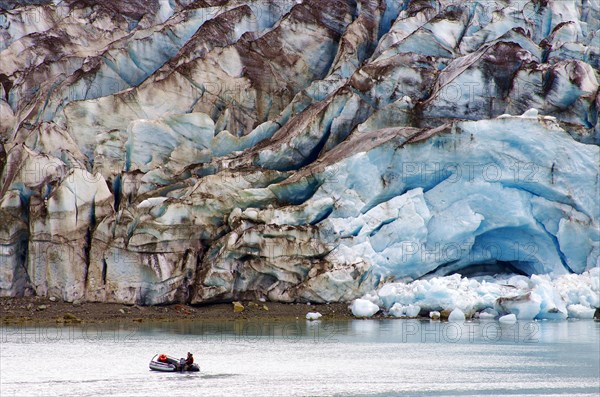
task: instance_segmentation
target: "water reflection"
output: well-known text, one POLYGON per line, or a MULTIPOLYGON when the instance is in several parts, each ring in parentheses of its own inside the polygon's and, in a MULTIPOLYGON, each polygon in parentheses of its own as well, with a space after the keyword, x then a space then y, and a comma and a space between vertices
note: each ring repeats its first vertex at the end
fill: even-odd
POLYGON ((255 343, 266 341, 333 343, 338 342, 368 343, 451 343, 521 344, 544 343, 574 343, 597 338, 600 333, 600 322, 583 320, 567 321, 522 321, 512 324, 504 324, 494 321, 445 322, 413 319, 385 320, 304 321, 274 321, 252 320, 226 321, 187 321, 134 323, 128 322, 112 323, 64 325, 32 327, 28 326, 6 326, 2 328, 2 341, 20 343, 54 343, 64 340, 72 341, 81 339, 94 343, 110 342, 115 343, 127 343, 149 338, 170 339, 175 335, 203 342, 238 342, 255 343))
POLYGON ((599 337, 600 323, 591 321, 522 321, 512 324, 504 324, 494 321, 446 322, 414 319, 386 320, 303 321, 266 321, 250 320, 219 322, 203 321, 192 322, 188 321, 155 324, 147 323, 139 325, 137 332, 140 336, 161 335, 168 338, 172 335, 195 336, 197 340, 208 342, 246 342, 253 343, 264 341, 330 343, 344 342, 361 343, 441 343, 458 344, 462 343, 493 344, 573 343, 579 340, 588 340, 599 337))
POLYGON ((350 327, 353 336, 362 337, 370 337, 380 332, 382 327, 382 326, 386 324, 385 322, 368 320, 352 320, 350 323, 350 327))

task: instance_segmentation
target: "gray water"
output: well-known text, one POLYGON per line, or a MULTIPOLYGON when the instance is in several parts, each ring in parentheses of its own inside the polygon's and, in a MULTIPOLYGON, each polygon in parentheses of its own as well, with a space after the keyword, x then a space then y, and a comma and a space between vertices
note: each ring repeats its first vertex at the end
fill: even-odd
POLYGON ((129 323, 55 327, 3 327, 0 348, 0 396, 129 396, 204 395, 267 396, 348 395, 533 395, 600 396, 600 323, 592 321, 531 322, 503 325, 496 322, 446 323, 410 320, 359 320, 311 323, 301 320, 294 322, 189 322, 138 324, 129 323), (155 353, 183 356, 191 350, 202 367, 200 373, 162 373, 150 371, 147 365, 155 353))

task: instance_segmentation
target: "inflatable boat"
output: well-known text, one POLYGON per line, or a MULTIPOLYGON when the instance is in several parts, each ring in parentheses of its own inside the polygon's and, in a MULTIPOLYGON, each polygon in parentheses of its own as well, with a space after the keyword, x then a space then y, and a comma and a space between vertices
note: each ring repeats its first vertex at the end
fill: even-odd
POLYGON ((156 354, 151 360, 149 366, 151 370, 166 372, 181 372, 185 371, 192 372, 196 372, 200 371, 200 366, 196 363, 194 363, 189 366, 185 365, 185 358, 178 359, 164 354, 156 354))

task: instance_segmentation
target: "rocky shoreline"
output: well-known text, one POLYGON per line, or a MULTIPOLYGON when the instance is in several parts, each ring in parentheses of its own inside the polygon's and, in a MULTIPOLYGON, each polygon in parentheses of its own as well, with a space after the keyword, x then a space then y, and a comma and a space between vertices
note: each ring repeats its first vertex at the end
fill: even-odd
MULTIPOLYGON (((139 323, 147 322, 208 321, 266 320, 273 321, 290 321, 304 319, 309 312, 320 312, 322 320, 340 320, 357 319, 352 313, 347 303, 315 304, 245 301, 233 303, 219 303, 201 306, 180 304, 153 306, 124 305, 115 303, 65 302, 51 298, 33 297, 8 298, 0 297, 0 325, 38 325, 124 322, 139 323), (242 311, 236 311, 236 307, 239 303, 243 307, 242 311)), ((443 310, 440 320, 448 321, 449 311, 443 310)), ((372 319, 388 318, 380 312, 370 318, 372 319)), ((600 307, 593 316, 596 321, 600 321, 600 307)), ((424 319, 427 317, 416 317, 424 319)))
POLYGON ((320 305, 294 304, 286 304, 273 302, 245 301, 240 302, 243 307, 242 311, 236 312, 233 303, 225 303, 197 306, 181 304, 158 306, 148 306, 128 305, 109 303, 70 303, 43 297, 24 297, 20 298, 0 298, 0 324, 7 325, 33 324, 38 325, 117 322, 176 321, 184 320, 188 321, 205 320, 231 321, 236 320, 287 320, 304 319, 308 312, 317 311, 323 315, 322 319, 347 319, 353 317, 346 303, 324 304, 320 305))

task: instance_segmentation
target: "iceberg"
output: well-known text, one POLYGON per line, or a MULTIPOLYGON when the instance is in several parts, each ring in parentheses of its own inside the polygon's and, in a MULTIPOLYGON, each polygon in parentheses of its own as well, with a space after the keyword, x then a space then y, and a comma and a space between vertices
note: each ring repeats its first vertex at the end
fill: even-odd
POLYGON ((517 318, 514 313, 513 315, 511 312, 511 314, 505 315, 500 317, 498 320, 500 323, 504 323, 511 324, 517 322, 517 318))
POLYGON ((584 306, 580 304, 567 305, 568 315, 569 318, 590 319, 594 318, 595 311, 596 309, 584 306))
POLYGON ((317 312, 310 312, 306 314, 305 318, 308 320, 313 321, 318 320, 322 317, 321 313, 317 312))
POLYGON ((444 310, 450 312, 449 321, 464 321, 465 317, 472 317, 482 320, 500 318, 507 322, 514 317, 515 320, 539 320, 543 319, 558 320, 569 318, 593 318, 594 313, 600 302, 600 267, 596 267, 579 275, 569 274, 552 277, 548 275, 540 276, 535 274, 530 277, 507 275, 500 275, 495 278, 489 276, 463 277, 459 274, 442 277, 432 277, 426 280, 418 280, 407 283, 398 282, 386 283, 377 290, 365 295, 359 304, 367 306, 375 305, 392 316, 397 317, 406 316, 407 308, 414 307, 430 312, 429 317, 433 319, 440 317, 440 311, 444 310), (573 290, 576 285, 577 293, 573 290))
POLYGON ((359 317, 371 317, 375 314, 380 310, 379 306, 378 306, 370 301, 365 299, 357 299, 353 301, 351 306, 351 310, 354 316, 359 317))
POLYGON ((465 318, 465 313, 461 310, 457 308, 453 310, 452 310, 449 315, 448 317, 448 321, 453 322, 464 322, 465 318))
POLYGON ((420 306, 414 305, 403 306, 396 302, 389 310, 389 314, 395 317, 404 317, 413 318, 418 316, 421 310, 420 306))

